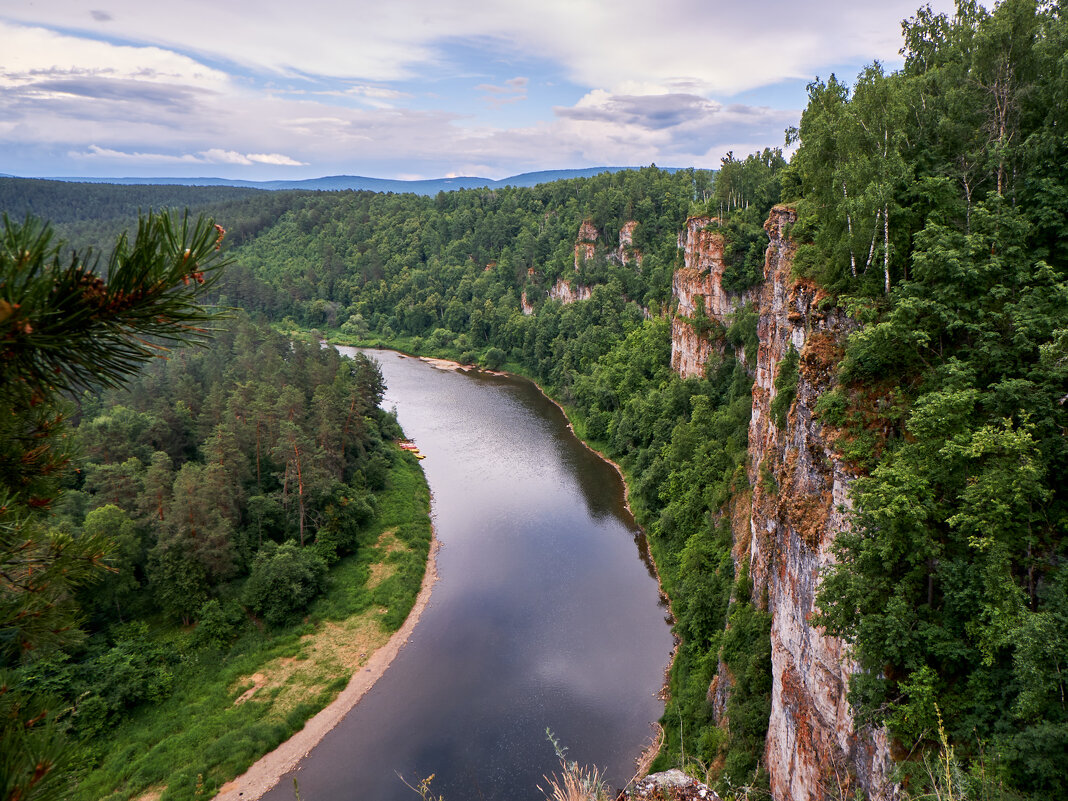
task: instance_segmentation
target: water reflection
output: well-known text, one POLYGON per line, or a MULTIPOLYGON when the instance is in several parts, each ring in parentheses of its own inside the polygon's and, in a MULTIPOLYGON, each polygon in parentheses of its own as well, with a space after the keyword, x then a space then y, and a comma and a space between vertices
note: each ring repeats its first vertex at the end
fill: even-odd
MULTIPOLYGON (((385 407, 396 406, 402 427, 427 457, 423 463, 433 494, 436 529, 443 546, 439 556, 439 583, 411 641, 376 686, 303 762, 297 774, 303 801, 412 799, 413 793, 396 778, 397 771, 412 780, 434 773, 433 789, 449 801, 541 799, 536 786, 557 764, 544 732, 549 726, 577 759, 603 767, 612 783, 624 783, 663 706, 656 698, 672 644, 655 584, 642 557, 643 539, 622 501, 622 485, 617 473, 573 437, 561 412, 529 383, 520 379, 443 371, 416 360, 377 352, 387 384, 385 407)), ((292 779, 286 776, 267 798, 292 800, 292 779)))

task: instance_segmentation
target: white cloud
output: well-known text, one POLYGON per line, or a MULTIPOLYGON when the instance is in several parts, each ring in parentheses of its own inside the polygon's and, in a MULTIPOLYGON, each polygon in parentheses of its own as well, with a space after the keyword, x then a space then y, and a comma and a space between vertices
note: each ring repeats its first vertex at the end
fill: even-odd
POLYGON ((730 94, 790 78, 825 77, 835 65, 896 58, 899 19, 913 12, 916 0, 887 0, 879 4, 766 0, 757 12, 725 0, 591 0, 579 3, 569 0, 469 0, 463 4, 432 3, 427 0, 355 1, 342 7, 328 0, 261 0, 251 15, 246 5, 184 0, 179 10, 132 0, 113 0, 93 14, 80 0, 5 0, 0 23, 0 172, 62 175, 61 160, 72 152, 80 165, 135 165, 170 164, 240 176, 313 175, 341 172, 387 175, 475 171, 492 178, 532 169, 612 164, 717 165, 722 154, 781 144, 783 127, 796 123, 799 110, 730 103, 730 94), (471 66, 471 50, 485 52, 485 75, 466 81, 459 108, 470 109, 479 95, 494 111, 462 115, 448 110, 456 83, 483 65, 471 66), (554 103, 568 88, 583 95, 569 105, 539 106, 549 81, 561 76, 554 103), (513 62, 524 75, 501 76, 513 62), (522 124, 510 115, 522 108, 522 124))
POLYGON ((171 164, 226 164, 239 165, 266 164, 278 166, 307 166, 307 164, 278 153, 264 154, 251 153, 243 154, 235 151, 213 148, 197 153, 170 154, 134 151, 123 151, 91 144, 85 151, 72 150, 67 154, 76 159, 102 159, 120 162, 171 164))
POLYGON ((246 157, 250 162, 264 164, 280 166, 308 166, 306 162, 301 162, 284 155, 276 153, 266 154, 261 154, 251 153, 246 157))
MULTIPOLYGON (((188 53, 201 53, 272 72, 389 81, 412 76, 442 63, 449 40, 497 40, 504 50, 558 61, 575 83, 626 93, 626 82, 683 83, 726 95, 789 77, 806 78, 827 65, 829 57, 840 63, 897 59, 900 20, 915 13, 917 0, 887 0, 883 2, 766 0, 757 7, 728 0, 619 0, 576 3, 572 0, 469 0, 463 3, 431 3, 426 0, 359 0, 341 5, 331 0, 305 0, 296 7, 288 0, 260 0, 251 14, 246 4, 221 4, 211 0, 183 0, 180 10, 136 0, 111 0, 105 21, 86 11, 82 0, 6 0, 4 14, 9 19, 128 38, 188 53)), ((950 0, 934 0, 935 9, 953 9, 950 0)))
POLYGON ((137 152, 127 152, 101 147, 93 144, 85 151, 70 151, 69 155, 76 159, 104 159, 122 162, 159 163, 164 164, 203 163, 203 159, 191 154, 172 154, 137 152))
POLYGON ((247 156, 231 150, 226 150, 217 148, 213 148, 202 152, 202 161, 208 161, 214 163, 244 165, 250 165, 254 162, 247 156))
POLYGON ((157 47, 138 47, 119 45, 58 33, 41 28, 10 24, 0 19, 0 38, 3 42, 3 54, 0 58, 0 88, 8 89, 31 86, 46 80, 100 77, 114 80, 125 79, 154 84, 175 84, 207 90, 221 91, 231 83, 226 73, 208 67, 186 56, 157 47))

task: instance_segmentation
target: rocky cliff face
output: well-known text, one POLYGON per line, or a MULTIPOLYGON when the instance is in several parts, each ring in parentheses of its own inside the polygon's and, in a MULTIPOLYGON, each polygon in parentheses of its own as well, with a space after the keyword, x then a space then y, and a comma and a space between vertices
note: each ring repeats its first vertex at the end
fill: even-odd
POLYGON ((791 209, 776 206, 765 225, 770 238, 759 300, 758 351, 749 436, 749 478, 753 491, 750 527, 750 567, 755 597, 766 597, 771 620, 773 694, 765 755, 774 799, 797 801, 852 795, 851 785, 858 784, 877 800, 893 796, 887 780, 889 749, 884 731, 856 731, 847 698, 848 680, 854 668, 839 639, 827 636, 810 624, 820 569, 834 559, 830 549, 836 535, 848 526, 849 487, 854 476, 839 459, 813 412, 819 396, 832 384, 845 337, 855 324, 838 309, 823 310, 824 293, 809 282, 791 278, 793 247, 784 229, 797 218, 791 209), (796 396, 781 427, 770 412, 779 368, 791 347, 799 354, 796 396))
POLYGON ((642 265, 643 255, 641 250, 634 248, 633 239, 634 232, 639 223, 633 220, 626 222, 619 232, 619 244, 616 255, 619 262, 623 265, 633 263, 640 269, 642 265))
MULTIPOLYGON (((851 797, 857 784, 878 801, 892 800, 895 791, 888 780, 889 748, 885 730, 856 730, 847 698, 848 678, 855 668, 839 639, 827 636, 811 624, 820 569, 834 560, 830 548, 836 535, 848 526, 849 488, 854 476, 836 454, 822 425, 813 415, 817 399, 833 383, 845 336, 856 325, 837 308, 824 309, 822 289, 790 275, 794 250, 785 228, 797 218, 788 207, 775 207, 764 227, 769 236, 764 283, 751 292, 759 316, 757 357, 749 438, 749 478, 752 499, 737 499, 733 525, 736 558, 749 557, 754 599, 771 613, 772 702, 765 754, 774 801, 804 801, 851 797), (773 419, 776 380, 791 347, 798 353, 796 393, 784 420, 773 419)), ((722 292, 722 239, 702 227, 702 217, 689 220, 685 234, 686 266, 675 278, 680 314, 697 294, 704 295, 708 315, 720 320, 743 300, 722 292)), ((673 325, 673 365, 681 373, 700 358, 700 343, 691 355, 691 341, 681 335, 677 350, 673 325)), ((729 682, 716 682, 709 694, 722 710, 729 682)))
POLYGON ((591 288, 574 284, 561 278, 549 289, 548 294, 549 298, 556 300, 565 305, 580 300, 585 300, 591 298, 591 288))
POLYGON ((574 268, 577 272, 584 261, 594 258, 596 242, 598 237, 598 231, 591 221, 587 220, 581 224, 574 250, 574 268))
POLYGON ((724 267, 724 240, 714 224, 719 221, 712 217, 699 216, 688 218, 685 230, 679 235, 679 248, 683 250, 684 266, 675 272, 673 279, 672 296, 677 305, 672 321, 672 368, 684 378, 703 374, 705 364, 714 351, 722 351, 724 346, 715 332, 729 326, 733 312, 752 299, 752 292, 739 295, 727 293, 722 286, 724 267), (699 324, 702 313, 706 320, 703 331, 699 324))

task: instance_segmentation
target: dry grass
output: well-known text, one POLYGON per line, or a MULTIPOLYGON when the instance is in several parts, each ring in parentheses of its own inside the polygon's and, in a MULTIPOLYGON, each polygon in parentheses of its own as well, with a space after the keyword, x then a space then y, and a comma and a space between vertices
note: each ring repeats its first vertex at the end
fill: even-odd
POLYGON ((561 769, 560 773, 544 777, 548 789, 537 786, 549 801, 610 801, 610 792, 597 767, 580 766, 577 762, 566 760, 566 749, 562 747, 550 730, 545 731, 553 746, 560 763, 561 769))
MULTIPOLYGON (((381 617, 388 610, 376 607, 341 621, 327 621, 319 624, 316 631, 301 638, 300 648, 296 656, 279 657, 262 666, 256 673, 240 678, 232 687, 233 692, 241 691, 233 703, 237 705, 253 700, 271 704, 269 719, 280 720, 299 705, 313 700, 338 676, 349 676, 365 663, 370 655, 388 640, 389 634, 381 624, 381 617)), ((396 529, 388 529, 380 535, 375 545, 380 552, 379 558, 370 566, 367 587, 372 589, 395 573, 396 568, 389 558, 392 554, 410 549, 396 535, 396 529)))
POLYGON ((365 663, 370 655, 388 640, 389 635, 381 625, 379 610, 371 609, 363 613, 338 622, 328 621, 320 624, 315 632, 301 638, 300 651, 296 657, 279 657, 262 666, 260 670, 235 682, 232 691, 240 693, 234 701, 235 706, 253 700, 272 706, 266 717, 272 720, 282 720, 300 704, 313 701, 339 676, 348 676, 365 663))

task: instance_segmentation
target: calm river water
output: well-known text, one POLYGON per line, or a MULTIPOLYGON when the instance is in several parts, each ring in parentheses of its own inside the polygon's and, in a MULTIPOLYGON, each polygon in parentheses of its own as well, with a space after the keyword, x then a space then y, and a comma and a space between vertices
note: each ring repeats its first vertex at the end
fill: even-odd
POLYGON ((551 729, 575 760, 601 767, 614 788, 626 783, 664 705, 656 698, 673 645, 665 610, 643 551, 641 533, 623 504, 623 485, 615 470, 583 446, 570 432, 563 414, 530 383, 521 379, 443 370, 389 351, 374 352, 387 383, 385 408, 395 406, 402 427, 427 457, 422 463, 433 494, 433 517, 442 547, 438 556, 439 581, 412 638, 383 677, 348 716, 265 799, 293 801, 293 775, 297 776, 302 801, 410 801, 417 796, 401 782, 435 774, 431 789, 449 801, 533 801, 545 798, 536 786, 559 767, 545 731, 551 729))

